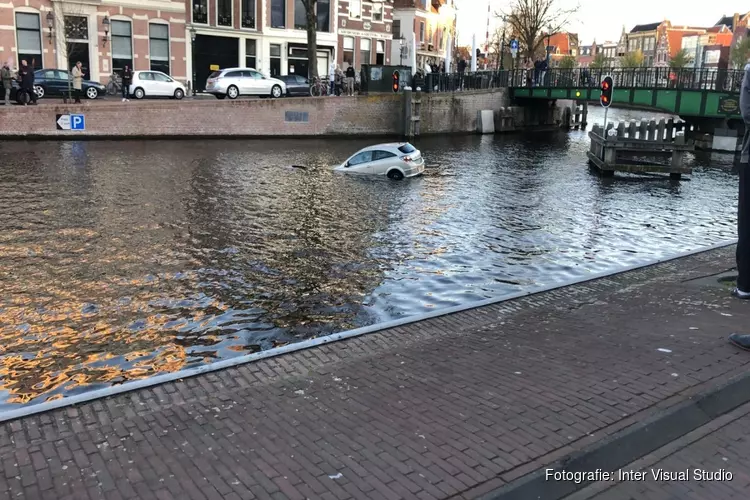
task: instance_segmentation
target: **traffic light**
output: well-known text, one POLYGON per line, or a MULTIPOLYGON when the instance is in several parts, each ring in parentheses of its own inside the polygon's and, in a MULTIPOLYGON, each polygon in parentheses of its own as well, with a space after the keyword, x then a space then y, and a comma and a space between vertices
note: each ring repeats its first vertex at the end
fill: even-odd
POLYGON ((476 48, 476 57, 478 60, 481 56, 481 53, 480 48, 476 48))
POLYGON ((611 103, 612 99, 613 85, 613 80, 611 76, 606 76, 603 80, 601 84, 601 89, 600 104, 604 107, 609 107, 611 103))
POLYGON ((395 93, 399 92, 400 88, 400 75, 398 71, 394 71, 392 77, 392 89, 394 93, 395 93))

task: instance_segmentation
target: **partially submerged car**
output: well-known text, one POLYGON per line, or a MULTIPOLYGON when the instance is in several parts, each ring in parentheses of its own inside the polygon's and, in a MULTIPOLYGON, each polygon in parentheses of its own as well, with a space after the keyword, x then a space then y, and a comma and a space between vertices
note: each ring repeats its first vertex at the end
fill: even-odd
POLYGON ((393 180, 400 180, 406 177, 412 177, 422 174, 425 168, 425 164, 420 151, 408 143, 389 143, 373 145, 362 149, 353 155, 342 164, 336 167, 335 171, 358 174, 373 175, 384 175, 393 180))

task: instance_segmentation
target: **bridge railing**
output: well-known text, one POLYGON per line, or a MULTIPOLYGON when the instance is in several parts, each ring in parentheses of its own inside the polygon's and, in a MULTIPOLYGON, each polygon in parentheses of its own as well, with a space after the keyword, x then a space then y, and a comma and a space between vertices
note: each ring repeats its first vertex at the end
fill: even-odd
POLYGON ((705 90, 739 93, 744 74, 742 70, 711 69, 703 68, 698 69, 688 68, 681 69, 659 68, 625 68, 595 69, 587 68, 567 69, 553 68, 546 71, 518 69, 509 70, 454 73, 431 73, 414 79, 415 85, 422 87, 425 92, 449 92, 510 87, 577 88, 593 87, 598 88, 603 78, 608 75, 612 76, 615 88, 705 90))

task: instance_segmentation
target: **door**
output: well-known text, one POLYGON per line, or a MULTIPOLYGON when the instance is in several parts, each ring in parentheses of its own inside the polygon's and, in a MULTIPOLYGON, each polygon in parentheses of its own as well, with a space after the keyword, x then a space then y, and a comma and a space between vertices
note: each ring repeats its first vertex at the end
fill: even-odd
POLYGON ((226 83, 223 87, 228 91, 230 86, 234 86, 238 89, 240 94, 248 94, 249 78, 243 78, 243 71, 230 71, 225 74, 226 83))
POLYGON ((217 65, 221 68, 226 68, 237 67, 239 63, 239 44, 242 39, 227 37, 198 34, 195 39, 193 52, 194 64, 195 87, 197 91, 201 92, 205 89, 206 81, 213 70, 210 69, 211 65, 217 65))
POLYGON ((73 84, 72 77, 68 71, 62 70, 54 70, 56 83, 55 86, 55 93, 60 92, 56 95, 62 95, 67 96, 70 89, 71 94, 73 91, 73 84))
POLYGON ((263 75, 259 72, 254 70, 249 70, 248 80, 251 82, 250 85, 252 89, 250 94, 257 95, 265 95, 270 94, 271 88, 269 80, 265 79, 263 75))
POLYGON ((372 164, 371 165, 373 151, 364 151, 359 153, 354 156, 349 160, 347 169, 354 173, 366 174, 377 173, 373 171, 372 164))
POLYGON ((170 78, 166 75, 160 72, 152 72, 154 80, 154 85, 157 93, 154 95, 165 96, 173 96, 172 82, 170 78))
POLYGON ((242 70, 241 86, 242 84, 241 90, 242 94, 247 95, 255 95, 260 92, 259 83, 255 78, 252 70, 242 70))
POLYGON ((310 91, 309 86, 309 80, 300 75, 294 75, 292 84, 294 87, 294 93, 300 95, 309 95, 310 91))
POLYGON ((156 95, 157 90, 153 76, 152 72, 144 72, 139 72, 138 80, 134 86, 142 88, 146 96, 152 96, 156 95))
POLYGON ((35 77, 35 85, 43 88, 45 96, 61 95, 62 91, 62 85, 58 77, 58 71, 54 70, 46 70, 42 71, 36 72, 35 77))
POLYGON ((385 175, 390 167, 398 164, 398 157, 396 154, 382 150, 376 150, 372 152, 372 160, 371 167, 372 173, 380 175, 385 175))

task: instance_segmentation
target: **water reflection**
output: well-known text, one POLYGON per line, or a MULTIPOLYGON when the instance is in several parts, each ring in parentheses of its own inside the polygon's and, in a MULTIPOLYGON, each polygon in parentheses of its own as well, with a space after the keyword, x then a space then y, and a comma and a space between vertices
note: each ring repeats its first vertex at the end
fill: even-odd
POLYGON ((586 132, 579 133, 421 139, 417 144, 437 167, 423 177, 399 183, 337 175, 329 169, 368 141, 313 141, 5 143, 0 147, 0 406, 32 403, 272 347, 305 338, 583 276, 702 246, 734 236, 735 177, 730 160, 714 161, 700 155, 689 158, 696 170, 690 181, 603 179, 591 174, 585 163, 586 132))

